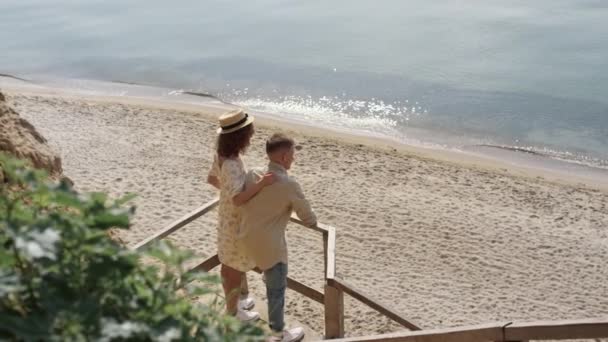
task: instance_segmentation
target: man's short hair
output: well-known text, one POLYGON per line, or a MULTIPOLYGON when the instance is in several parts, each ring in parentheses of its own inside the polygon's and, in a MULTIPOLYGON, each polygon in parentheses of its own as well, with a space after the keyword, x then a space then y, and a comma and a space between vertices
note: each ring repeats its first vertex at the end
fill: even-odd
POLYGON ((295 144, 294 140, 290 138, 284 134, 280 133, 275 133, 267 140, 266 145, 266 151, 268 155, 282 149, 291 149, 295 144))

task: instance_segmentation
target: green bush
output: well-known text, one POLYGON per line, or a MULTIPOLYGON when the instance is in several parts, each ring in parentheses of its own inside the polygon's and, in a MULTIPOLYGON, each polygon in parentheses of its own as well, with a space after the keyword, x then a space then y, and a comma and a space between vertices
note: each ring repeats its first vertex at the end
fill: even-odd
POLYGON ((110 239, 107 232, 111 228, 127 228, 134 209, 125 207, 128 197, 114 202, 102 193, 78 194, 65 182, 50 182, 44 172, 26 168, 22 162, 0 155, 0 167, 4 172, 4 183, 0 184, 0 331, 0 340, 21 341, 239 341, 263 340, 263 331, 258 327, 239 323, 236 319, 223 315, 220 305, 192 304, 191 297, 211 293, 219 279, 206 273, 186 273, 183 265, 192 255, 162 242, 145 253, 161 261, 161 267, 145 266, 140 261, 142 255, 129 250, 110 239))

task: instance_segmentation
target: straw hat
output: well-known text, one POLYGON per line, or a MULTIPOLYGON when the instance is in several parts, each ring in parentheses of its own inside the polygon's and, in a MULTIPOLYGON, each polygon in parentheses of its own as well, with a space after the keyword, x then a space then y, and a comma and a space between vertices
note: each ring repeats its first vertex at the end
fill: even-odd
POLYGON ((218 134, 225 134, 234 132, 254 122, 254 118, 246 113, 242 109, 238 109, 233 111, 223 114, 219 117, 219 121, 220 127, 217 131, 218 134))

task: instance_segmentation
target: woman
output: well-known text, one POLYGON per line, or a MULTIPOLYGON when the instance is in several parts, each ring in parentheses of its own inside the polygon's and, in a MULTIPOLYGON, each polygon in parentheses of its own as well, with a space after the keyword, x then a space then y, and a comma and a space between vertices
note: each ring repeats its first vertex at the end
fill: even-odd
POLYGON ((242 110, 236 110, 220 116, 217 143, 216 155, 208 177, 208 182, 220 190, 220 196, 217 240, 218 256, 221 263, 221 277, 226 300, 227 313, 235 316, 242 321, 250 321, 259 319, 259 314, 239 308, 239 299, 242 279, 245 272, 250 270, 255 266, 252 260, 245 254, 236 237, 238 232, 240 221, 240 211, 238 207, 244 204, 264 187, 273 183, 275 179, 272 174, 267 174, 257 183, 247 189, 245 187, 246 170, 240 157, 249 145, 254 132, 253 123, 254 119, 242 110))

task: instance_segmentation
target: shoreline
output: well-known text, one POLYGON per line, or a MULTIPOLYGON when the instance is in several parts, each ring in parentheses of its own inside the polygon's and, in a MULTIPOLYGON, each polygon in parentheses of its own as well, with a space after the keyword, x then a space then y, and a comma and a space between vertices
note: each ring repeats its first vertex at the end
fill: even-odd
MULTIPOLYGON (((500 173, 506 173, 521 177, 538 178, 548 181, 575 186, 583 186, 608 192, 608 170, 557 160, 541 155, 534 155, 532 159, 525 156, 525 152, 503 149, 494 154, 493 151, 482 153, 471 150, 428 147, 411 145, 388 136, 372 135, 350 130, 322 127, 283 118, 275 117, 271 114, 249 111, 256 116, 256 122, 263 127, 297 132, 302 134, 324 138, 357 145, 359 144, 384 150, 393 150, 420 158, 425 158, 447 162, 466 167, 474 167, 500 173)), ((102 103, 118 103, 159 109, 178 110, 198 114, 213 120, 223 112, 240 106, 227 103, 213 97, 183 92, 181 94, 193 96, 193 100, 174 98, 161 98, 150 96, 92 94, 82 90, 49 86, 31 83, 11 84, 0 79, 0 90, 10 93, 29 95, 63 97, 102 103)), ((129 86, 149 88, 161 91, 166 89, 136 84, 125 84, 129 86)), ((487 149, 501 149, 500 146, 478 146, 487 149)), ((116 82, 101 82, 112 84, 116 82)))
MULTIPOLYGON (((297 152, 295 165, 289 174, 297 178, 321 222, 336 227, 336 269, 341 277, 399 311, 403 316, 425 329, 511 320, 573 319, 608 315, 608 268, 605 262, 608 257, 608 192, 582 185, 568 179, 552 181, 536 178, 528 171, 504 170, 499 164, 462 153, 419 149, 385 141, 273 121, 258 116, 253 142, 243 159, 247 167, 258 167, 267 163, 263 146, 265 138, 283 126, 304 149, 297 152)), ((215 116, 226 109, 226 105, 209 100, 205 106, 138 98, 71 95, 52 89, 45 93, 4 88, 8 103, 46 138, 52 148, 61 155, 64 174, 72 179, 80 192, 103 191, 116 198, 130 192, 138 195, 131 203, 137 207, 130 230, 116 232, 125 245, 134 245, 180 217, 217 196, 216 190, 204 181, 214 152, 217 122, 215 116)), ((321 237, 290 223, 287 232, 290 277, 320 291, 323 287, 323 253, 321 237)), ((168 238, 173 244, 192 251, 202 261, 216 252, 216 211, 197 219, 168 238)), ((348 296, 345 300, 345 330, 352 336, 391 332, 403 329, 348 296)), ((289 291, 286 300, 286 314, 319 332, 323 332, 322 305, 289 291)), ((263 300, 266 293, 260 276, 250 274, 251 294, 263 300)))

